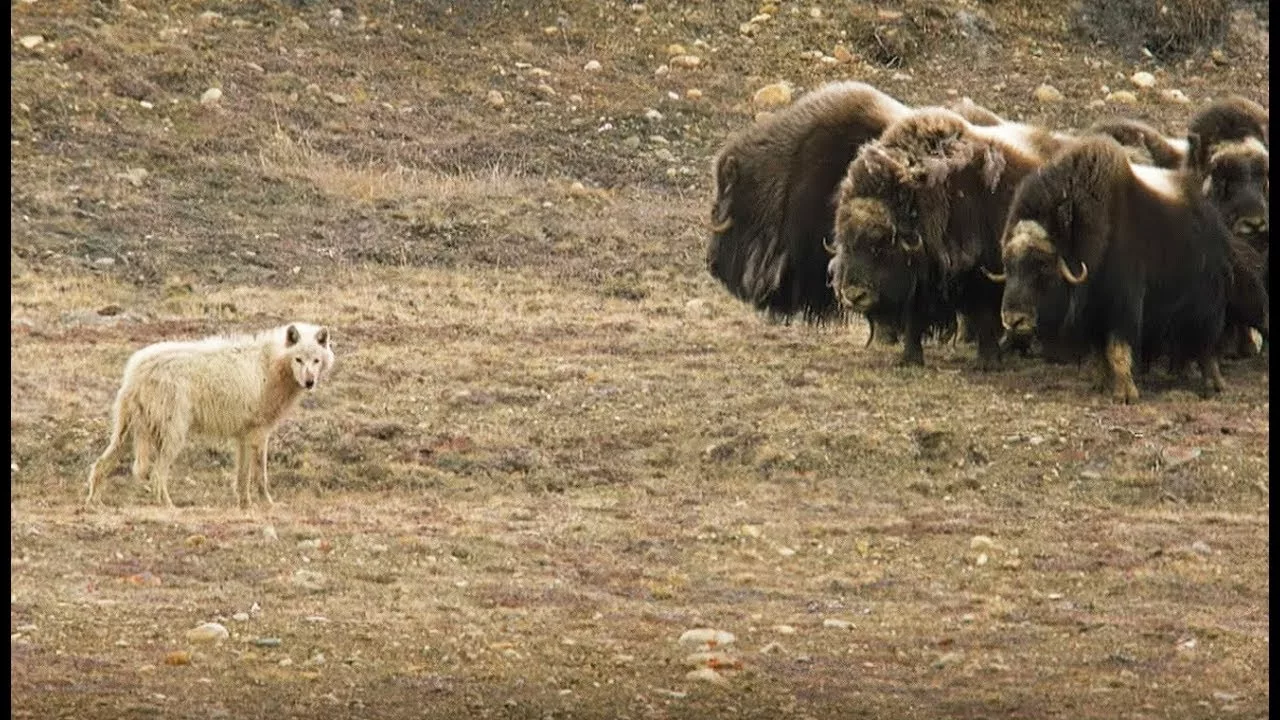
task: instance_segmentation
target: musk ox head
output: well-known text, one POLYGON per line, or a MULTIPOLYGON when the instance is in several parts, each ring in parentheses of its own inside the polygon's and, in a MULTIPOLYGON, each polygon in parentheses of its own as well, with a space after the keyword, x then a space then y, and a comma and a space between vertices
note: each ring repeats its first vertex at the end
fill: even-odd
POLYGON ((1203 193, 1222 214, 1223 219, 1236 235, 1260 248, 1266 245, 1269 234, 1269 149, 1256 137, 1219 142, 1202 150, 1200 138, 1191 135, 1190 142, 1193 152, 1202 158, 1201 172, 1203 193))
POLYGON ((1037 329, 1039 309, 1054 298, 1059 297, 1067 287, 1080 285, 1088 281, 1088 266, 1082 261, 1073 264, 1064 257, 1052 240, 1052 231, 1070 223, 1070 205, 1061 205, 1056 210, 1060 217, 1048 222, 1035 219, 1022 219, 1011 225, 1002 241, 1002 253, 1003 273, 986 272, 990 279, 1004 285, 1001 309, 1001 317, 1007 338, 1029 335, 1037 329))
POLYGON ((1265 108, 1245 98, 1234 96, 1212 103, 1194 116, 1188 126, 1188 168, 1201 179, 1203 193, 1219 210, 1230 228, 1239 236, 1259 248, 1266 244, 1269 213, 1268 153, 1269 143, 1269 115, 1265 108))

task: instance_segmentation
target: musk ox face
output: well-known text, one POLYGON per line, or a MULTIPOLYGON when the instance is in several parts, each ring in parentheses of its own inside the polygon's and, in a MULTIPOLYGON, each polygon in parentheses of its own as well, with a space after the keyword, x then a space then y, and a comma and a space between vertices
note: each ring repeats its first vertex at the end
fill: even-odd
POLYGON ((843 308, 864 314, 877 306, 901 306, 910 292, 912 267, 918 262, 924 247, 918 220, 917 204, 912 192, 897 182, 878 176, 860 159, 850 167, 849 176, 842 182, 834 229, 835 243, 829 250, 834 254, 828 266, 829 282, 843 308))
POLYGON ((1071 286, 1078 285, 1087 281, 1088 268, 1082 261, 1074 271, 1052 242, 1050 230, 1055 223, 1041 220, 1023 219, 1012 226, 1002 244, 1003 275, 988 273, 992 280, 1004 283, 1004 289, 1001 306, 1001 319, 1007 335, 1013 337, 1028 335, 1037 329, 1039 309, 1051 301, 1060 299, 1071 286))
POLYGON ((1269 225, 1269 161, 1267 148, 1255 138, 1248 138, 1242 141, 1222 142, 1211 149, 1202 189, 1205 195, 1218 209, 1227 225, 1239 237, 1258 247, 1265 244, 1269 225))

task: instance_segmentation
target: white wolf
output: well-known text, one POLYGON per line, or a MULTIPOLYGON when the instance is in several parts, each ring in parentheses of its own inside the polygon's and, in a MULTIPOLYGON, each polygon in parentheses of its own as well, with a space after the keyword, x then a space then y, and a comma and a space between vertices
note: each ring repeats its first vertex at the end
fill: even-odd
POLYGON ((93 503, 98 485, 123 452, 125 435, 132 432, 134 451, 133 476, 144 483, 150 475, 156 502, 173 507, 166 484, 171 466, 191 434, 236 440, 238 453, 235 490, 241 507, 247 507, 254 474, 263 499, 272 504, 266 473, 267 444, 270 433, 298 400, 304 388, 311 391, 335 363, 328 328, 299 322, 250 336, 214 337, 193 341, 155 343, 132 354, 125 366, 122 384, 112 408, 113 430, 109 446, 89 471, 87 503, 93 503))

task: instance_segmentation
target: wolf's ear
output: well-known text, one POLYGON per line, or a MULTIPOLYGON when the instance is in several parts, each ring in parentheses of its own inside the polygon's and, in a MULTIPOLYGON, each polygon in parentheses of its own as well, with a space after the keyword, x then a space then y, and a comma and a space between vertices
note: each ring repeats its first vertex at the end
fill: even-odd
POLYGON ((286 331, 286 347, 290 347, 298 343, 300 339, 300 334, 295 325, 289 325, 286 331))
POLYGON ((318 331, 315 337, 317 343, 323 347, 327 347, 329 343, 329 331, 327 327, 321 327, 318 331))

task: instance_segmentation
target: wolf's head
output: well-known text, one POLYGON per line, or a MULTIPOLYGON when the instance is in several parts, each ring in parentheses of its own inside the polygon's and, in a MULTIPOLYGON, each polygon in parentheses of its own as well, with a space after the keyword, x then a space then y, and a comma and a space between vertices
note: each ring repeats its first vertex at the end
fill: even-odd
POLYGON ((285 354, 294 378, 300 387, 310 390, 314 388, 333 366, 334 357, 328 328, 301 323, 292 323, 285 330, 285 354))

